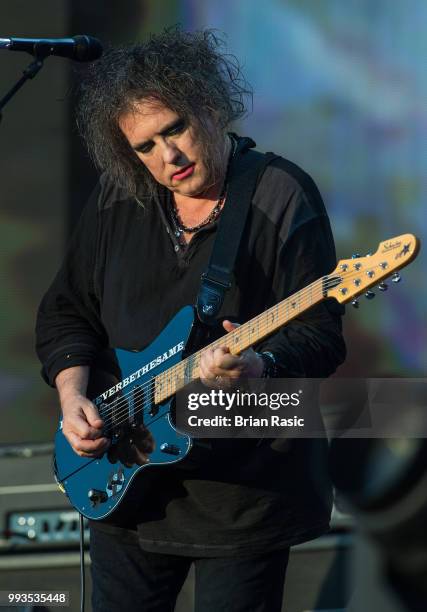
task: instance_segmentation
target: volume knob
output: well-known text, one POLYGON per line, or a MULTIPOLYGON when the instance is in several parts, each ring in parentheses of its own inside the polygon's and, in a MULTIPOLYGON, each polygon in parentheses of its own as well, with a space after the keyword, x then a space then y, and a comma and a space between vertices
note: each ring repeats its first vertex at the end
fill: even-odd
POLYGON ((105 491, 94 489, 90 489, 87 495, 93 507, 99 503, 101 503, 107 501, 108 497, 107 493, 105 491))
POLYGON ((168 454, 174 455, 178 455, 181 454, 181 449, 176 445, 168 443, 161 443, 160 448, 161 452, 168 454))

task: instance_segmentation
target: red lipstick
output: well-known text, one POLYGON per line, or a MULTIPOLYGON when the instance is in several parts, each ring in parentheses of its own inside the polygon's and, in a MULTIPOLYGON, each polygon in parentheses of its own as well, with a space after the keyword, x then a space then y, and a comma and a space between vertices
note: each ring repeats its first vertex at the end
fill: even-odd
POLYGON ((172 175, 172 179, 178 180, 182 180, 190 176, 194 171, 195 164, 194 163, 190 165, 186 167, 185 167, 172 175))

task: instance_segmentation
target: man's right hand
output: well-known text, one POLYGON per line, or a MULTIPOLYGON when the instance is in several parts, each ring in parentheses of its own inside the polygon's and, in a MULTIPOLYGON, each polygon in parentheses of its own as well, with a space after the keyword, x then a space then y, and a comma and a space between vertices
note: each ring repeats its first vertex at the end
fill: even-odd
POLYGON ((104 424, 94 404, 84 396, 80 394, 75 394, 62 398, 61 405, 63 416, 62 432, 76 453, 81 456, 91 458, 102 455, 108 448, 110 444, 110 440, 103 435, 102 429, 104 424))
POLYGON ((63 433, 74 450, 79 456, 92 458, 102 455, 110 445, 109 439, 104 436, 102 431, 103 423, 95 406, 86 396, 89 377, 89 366, 74 366, 59 372, 55 379, 55 384, 58 390, 63 416, 63 433))

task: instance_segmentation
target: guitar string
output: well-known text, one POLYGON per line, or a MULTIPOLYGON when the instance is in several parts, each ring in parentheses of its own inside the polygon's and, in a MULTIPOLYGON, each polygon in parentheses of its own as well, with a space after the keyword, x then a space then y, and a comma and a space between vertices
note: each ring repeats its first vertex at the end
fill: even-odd
MULTIPOLYGON (((120 406, 125 404, 125 411, 128 410, 128 397, 133 394, 135 387, 133 387, 130 391, 124 394, 103 412, 104 417, 108 417, 109 407, 111 412, 117 411, 120 406)), ((252 324, 252 329, 256 328, 258 334, 262 335, 269 325, 269 321, 267 321, 260 326, 258 320, 265 316, 268 311, 265 311, 259 315, 258 315, 251 320, 252 324)), ((325 287, 325 285, 328 281, 333 285, 335 282, 328 278, 326 279, 328 280, 318 279, 305 288, 309 292, 313 285, 321 281, 319 288, 323 290, 330 287, 325 287)), ((138 393, 144 393, 149 388, 156 376, 152 376, 150 379, 141 385, 138 385, 138 393)), ((169 371, 169 377, 173 377, 173 369, 182 367, 183 362, 181 361, 158 375, 164 374, 169 371)), ((299 305, 299 308, 304 305, 304 310, 307 302, 303 297, 304 290, 300 290, 303 292, 296 301, 299 305)), ((290 297, 272 307, 277 309, 283 310, 285 306, 289 306, 291 301, 287 304, 282 303, 294 296, 288 296, 290 297)), ((226 335, 209 345, 212 346, 220 346, 224 344, 224 339, 228 336, 226 335)), ((188 359, 195 360, 207 347, 204 348, 192 354, 188 359)), ((245 332, 241 331, 243 339, 251 336, 249 330, 245 332)), ((155 394, 155 389, 152 396, 142 401, 151 401, 155 394)), ((309 302, 312 300, 312 293, 310 293, 309 302)), ((181 379, 182 377, 175 377, 175 381, 177 378, 181 379)), ((299 310, 295 312, 298 314, 299 310)))
POLYGON ((154 415, 151 421, 145 425, 148 430, 148 426, 150 426, 156 421, 165 416, 169 413, 169 410, 165 410, 165 412, 158 414, 154 415))
MULTIPOLYGON (((116 401, 116 403, 111 405, 110 413, 116 412, 116 413, 109 422, 106 418, 106 421, 109 426, 109 424, 117 426, 129 420, 133 416, 141 412, 140 405, 141 407, 141 402, 135 402, 131 413, 130 408, 126 396, 122 397, 120 401, 116 401), (124 410, 119 410, 118 412, 116 411, 124 405, 124 410), (123 415, 125 418, 121 420, 116 421, 116 419, 120 419, 123 415)), ((145 412, 144 403, 149 403, 154 399, 156 392, 155 388, 154 391, 150 396, 145 399, 142 399, 142 411, 145 412)), ((152 377, 148 383, 147 382, 137 388, 140 390, 145 387, 145 391, 155 378, 156 377, 152 377)), ((197 354, 196 353, 189 357, 194 359, 197 354)), ((132 390, 126 395, 128 396, 134 391, 132 390)), ((180 362, 176 365, 182 365, 182 362, 180 362)), ((151 405, 146 408, 148 409, 149 407, 151 412, 151 405)), ((172 370, 176 366, 172 366, 174 367, 169 370, 172 370)), ((350 275, 347 273, 348 277, 350 275)), ((172 392, 169 394, 172 395, 172 392)))
MULTIPOLYGON (((130 416, 129 410, 129 406, 128 402, 127 397, 132 394, 134 390, 132 389, 131 391, 123 396, 119 400, 112 404, 109 408, 111 408, 110 412, 112 413, 117 411, 122 405, 126 405, 124 411, 116 413, 115 417, 114 415, 114 420, 121 416, 121 415, 126 413, 128 417, 124 420, 128 420, 131 415, 130 416)), ((146 391, 156 377, 153 376, 150 380, 142 385, 138 386, 138 390, 141 392, 146 391)), ((143 403, 147 402, 151 402, 156 393, 156 389, 154 389, 154 391, 150 397, 143 399, 143 403)), ((356 276, 360 274, 360 271, 356 271, 351 273, 350 275, 347 271, 347 276, 356 276)), ((193 358, 194 360, 197 355, 197 354, 202 352, 205 349, 203 349, 197 353, 195 353, 189 357, 189 359, 193 358)), ((182 362, 180 362, 174 366, 170 367, 170 372, 175 368, 178 366, 182 366, 182 362)), ((141 404, 137 402, 134 405, 133 410, 133 414, 137 414, 134 412, 136 407, 137 409, 141 404)), ((266 312, 262 313, 252 320, 252 322, 254 322, 256 318, 260 317, 265 316, 266 312)), ((262 332, 267 326, 268 328, 268 320, 267 323, 261 326, 262 332)), ((328 280, 331 281, 330 277, 325 281, 323 281, 324 286, 328 281, 328 280)), ((284 304, 279 302, 276 306, 276 307, 280 305, 284 306, 284 304)), ((115 423, 115 426, 116 425, 121 423, 125 421, 119 421, 119 423, 115 423)), ((106 417, 108 415, 108 411, 104 413, 106 417)), ((182 377, 175 377, 175 381, 176 380, 182 377)), ((303 305, 301 299, 300 301, 300 305, 303 305)), ((219 339, 218 344, 222 344, 219 341, 223 339, 219 339)), ((170 386, 169 384, 166 386, 170 386)), ((372 269, 372 265, 371 268, 369 269, 372 269)), ((164 374, 164 371, 163 373, 160 374, 164 374)), ((138 409, 137 412, 139 412, 138 409)), ((314 281, 317 282, 319 281, 314 281)), ((170 379, 170 374, 169 377, 170 379)))
MULTIPOLYGON (((315 284, 320 283, 319 289, 323 290, 330 287, 325 287, 325 282, 333 282, 328 277, 324 277, 328 280, 318 279, 306 287, 302 290, 298 300, 300 307, 305 299, 304 293, 310 293, 310 298, 311 298, 315 284)), ((257 327, 257 331, 262 334, 268 326, 268 322, 265 324, 259 325, 259 320, 266 315, 267 310, 252 319, 252 327, 257 327)), ((290 298, 294 297, 292 295, 270 308, 278 308, 282 309, 286 306, 285 302, 289 300, 288 307, 291 302, 290 298)), ((117 404, 121 402, 123 403, 127 401, 127 397, 134 391, 132 390, 124 394, 112 408, 113 410, 117 409, 117 404)), ((151 377, 149 381, 139 386, 141 392, 145 391, 150 385, 155 377, 151 377)), ((223 345, 224 339, 228 336, 226 335, 211 344, 211 347, 223 345)), ((161 373, 162 375, 169 370, 172 375, 172 370, 182 365, 182 361, 161 373)), ((204 347, 204 349, 197 351, 190 356, 189 359, 194 358, 208 347, 204 347)), ((242 325, 246 325, 250 322, 248 322, 242 325)), ((108 410, 107 412, 104 414, 108 414, 108 410)))
MULTIPOLYGON (((132 411, 130 411, 130 407, 127 399, 125 399, 135 391, 133 389, 114 404, 109 406, 111 414, 112 414, 111 419, 105 418, 105 421, 108 425, 117 426, 129 420, 129 419, 142 411, 149 410, 147 409, 152 407, 148 405, 146 409, 144 405, 151 402, 154 398, 156 393, 156 388, 149 397, 144 398, 139 402, 135 402, 132 411), (122 417, 126 417, 121 420, 116 420, 122 417), (123 405, 125 409, 122 409, 123 405), (116 412, 116 414, 112 413, 116 412)), ((148 389, 151 384, 152 386, 153 380, 157 377, 153 376, 149 381, 138 387, 138 392, 142 393, 148 389)), ((360 271, 352 271, 352 273, 346 272, 347 277, 356 276, 360 275, 360 271)), ((323 286, 329 282, 333 285, 335 286, 334 282, 331 283, 331 279, 329 278, 325 281, 323 281, 323 286)), ((268 327, 268 320, 267 323, 262 325, 260 329, 263 331, 268 327)), ((202 352, 203 349, 195 353, 189 357, 194 359, 197 354, 202 352)), ((254 322, 256 318, 265 316, 265 312, 251 320, 254 322)), ((298 300, 300 306, 304 305, 302 300, 298 300)), ((279 302, 276 306, 282 305, 283 309, 284 304, 279 302)), ((182 365, 182 361, 175 365, 182 365)), ((171 370, 177 366, 172 366, 171 370)), ((106 418, 108 413, 105 413, 106 418)), ((370 269, 373 269, 371 265, 370 269)), ((104 413, 103 418, 104 420, 104 413)))

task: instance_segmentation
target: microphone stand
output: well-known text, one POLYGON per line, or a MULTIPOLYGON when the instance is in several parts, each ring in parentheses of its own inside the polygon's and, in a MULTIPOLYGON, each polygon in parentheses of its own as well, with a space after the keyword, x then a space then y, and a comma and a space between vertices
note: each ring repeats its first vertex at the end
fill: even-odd
POLYGON ((9 91, 0 101, 0 123, 2 119, 2 110, 10 100, 29 79, 33 79, 38 73, 44 65, 43 63, 46 56, 44 54, 40 54, 40 56, 36 55, 36 59, 32 62, 29 65, 23 72, 23 75, 17 82, 9 91))

